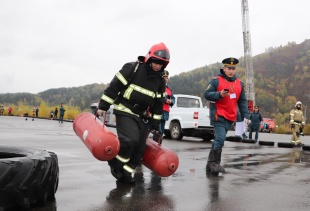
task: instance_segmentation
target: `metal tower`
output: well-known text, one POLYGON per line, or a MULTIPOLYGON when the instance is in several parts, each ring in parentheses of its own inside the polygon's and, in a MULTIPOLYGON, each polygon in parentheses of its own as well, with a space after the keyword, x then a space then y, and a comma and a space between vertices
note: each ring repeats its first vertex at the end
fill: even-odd
POLYGON ((252 59, 251 42, 250 28, 249 19, 249 9, 248 0, 241 0, 242 4, 242 19, 243 33, 244 51, 244 55, 246 67, 245 75, 246 77, 246 96, 248 103, 249 111, 253 111, 254 109, 255 100, 254 79, 254 75, 252 59))

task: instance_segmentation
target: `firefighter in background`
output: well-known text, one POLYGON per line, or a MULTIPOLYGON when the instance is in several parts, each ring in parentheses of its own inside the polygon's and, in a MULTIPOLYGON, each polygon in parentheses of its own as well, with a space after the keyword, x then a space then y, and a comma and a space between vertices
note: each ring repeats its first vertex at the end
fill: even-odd
POLYGON ((116 117, 116 125, 117 133, 120 143, 120 150, 118 155, 113 159, 108 162, 111 169, 111 173, 118 181, 126 183, 135 183, 132 173, 140 162, 145 150, 148 127, 147 123, 150 121, 150 129, 157 132, 161 118, 163 105, 162 102, 165 95, 165 82, 162 76, 165 68, 168 65, 170 57, 169 51, 163 42, 152 46, 145 57, 141 56, 138 57, 138 62, 134 63, 126 63, 122 68, 115 76, 110 83, 109 87, 104 92, 100 101, 97 113, 100 115, 104 115, 111 105, 114 104, 114 113, 116 117), (146 115, 149 107, 150 116, 146 115))
POLYGON ((165 89, 166 95, 165 99, 164 97, 163 108, 162 117, 160 122, 159 129, 159 137, 155 135, 153 136, 153 140, 158 141, 159 139, 160 143, 162 143, 162 139, 164 132, 165 123, 169 118, 170 107, 172 107, 175 103, 175 98, 171 89, 168 84, 169 80, 169 72, 166 70, 164 70, 163 77, 165 79, 166 87, 165 89))
POLYGON ((295 106, 295 108, 290 111, 290 120, 292 135, 291 139, 291 143, 293 143, 298 146, 302 145, 301 144, 300 137, 300 131, 303 127, 304 129, 305 123, 302 108, 302 103, 299 101, 298 101, 295 106))
POLYGON ((241 119, 247 118, 248 120, 249 116, 247 102, 244 89, 244 84, 235 75, 236 71, 236 67, 239 61, 235 58, 227 58, 222 61, 224 67, 220 71, 217 77, 216 77, 210 81, 205 94, 205 98, 211 102, 210 107, 210 117, 211 123, 214 127, 214 131, 215 133, 214 138, 209 155, 208 160, 206 167, 207 172, 210 171, 214 173, 225 172, 225 169, 220 165, 221 159, 222 148, 226 139, 226 135, 228 130, 232 127, 232 124, 236 121, 237 117, 237 112, 238 107, 241 115, 241 119))

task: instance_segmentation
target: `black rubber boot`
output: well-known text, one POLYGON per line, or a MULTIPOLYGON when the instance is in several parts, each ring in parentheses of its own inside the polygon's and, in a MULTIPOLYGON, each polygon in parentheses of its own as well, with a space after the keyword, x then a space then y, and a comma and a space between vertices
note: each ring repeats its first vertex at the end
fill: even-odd
POLYGON ((131 184, 135 184, 135 180, 132 176, 132 174, 127 171, 124 169, 123 169, 121 178, 118 179, 119 182, 124 183, 131 184))
POLYGON ((225 171, 225 169, 220 165, 221 161, 221 157, 222 149, 219 149, 215 150, 214 148, 213 153, 215 160, 214 165, 211 165, 211 171, 215 173, 221 172, 224 173, 225 171))
POLYGON ((206 167, 206 171, 211 171, 211 166, 214 165, 215 160, 213 150, 212 148, 209 153, 209 155, 206 167))
POLYGON ((120 179, 123 175, 122 176, 123 172, 123 169, 124 163, 123 163, 115 158, 109 161, 108 162, 108 163, 110 167, 111 174, 117 179, 120 179))

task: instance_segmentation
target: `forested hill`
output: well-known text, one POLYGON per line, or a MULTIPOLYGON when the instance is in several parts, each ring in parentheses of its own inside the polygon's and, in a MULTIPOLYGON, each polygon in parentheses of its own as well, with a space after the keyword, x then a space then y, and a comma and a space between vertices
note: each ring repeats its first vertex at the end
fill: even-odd
MULTIPOLYGON (((282 114, 287 114, 298 100, 302 101, 304 105, 309 105, 310 101, 310 85, 309 81, 310 75, 309 71, 310 61, 310 40, 306 40, 300 44, 290 43, 284 46, 266 49, 266 52, 253 57, 253 66, 255 82, 255 92, 256 102, 260 107, 263 116, 273 118, 283 116, 282 114)), ((90 104, 99 100, 106 86, 105 84, 92 84, 79 87, 51 89, 41 92, 36 95, 27 93, 5 94, 0 94, 0 104, 8 103, 17 105, 19 101, 29 105, 38 106, 42 100, 51 105, 59 105, 62 101, 68 105, 80 107, 83 110, 89 107, 90 104)), ((198 95, 204 100, 204 93, 209 82, 213 77, 217 76, 218 72, 222 65, 219 60, 219 63, 208 65, 171 77, 169 83, 175 93, 198 95)), ((244 58, 239 58, 240 64, 237 73, 238 77, 245 82, 245 67, 244 58)), ((174 70, 168 69, 172 75, 174 70)))
MULTIPOLYGON (((310 105, 310 84, 309 80, 310 76, 310 40, 306 40, 300 44, 288 43, 287 45, 274 48, 268 48, 265 53, 260 54, 253 57, 254 82, 255 86, 255 94, 256 102, 260 107, 263 116, 273 118, 277 115, 283 114, 287 114, 291 108, 295 105, 296 101, 300 101, 305 105, 310 105)), ((219 61, 219 63, 208 65, 171 77, 169 83, 175 93, 192 94, 200 96, 204 100, 204 94, 209 81, 214 77, 216 77, 222 65, 219 61)), ((245 63, 244 58, 240 58, 240 63, 236 74, 245 84, 245 63)), ((173 69, 169 71, 173 74, 173 69)))
POLYGON ((51 105, 60 105, 62 102, 69 106, 78 107, 82 110, 88 109, 91 103, 98 102, 107 86, 108 85, 102 84, 89 84, 91 85, 79 86, 81 87, 63 88, 51 89, 41 92, 37 94, 23 93, 9 94, 11 93, 5 94, 0 94, 0 104, 13 104, 17 105, 22 102, 24 105, 39 106, 42 100, 51 105))

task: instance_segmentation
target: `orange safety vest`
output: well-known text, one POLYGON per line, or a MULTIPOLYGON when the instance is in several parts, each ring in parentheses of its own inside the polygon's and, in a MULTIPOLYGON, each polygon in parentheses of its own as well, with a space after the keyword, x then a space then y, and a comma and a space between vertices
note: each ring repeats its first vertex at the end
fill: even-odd
MULTIPOLYGON (((167 112, 170 112, 170 105, 166 103, 164 103, 163 106, 163 110, 167 112)), ((172 97, 172 91, 171 90, 167 85, 165 91, 166 92, 166 96, 168 96, 172 97)))
POLYGON ((216 101, 215 103, 217 111, 216 115, 222 116, 226 119, 230 121, 235 122, 237 117, 237 102, 241 94, 242 88, 240 80, 237 78, 235 81, 231 82, 220 76, 218 76, 219 84, 216 91, 220 91, 224 89, 229 89, 229 95, 216 101))

